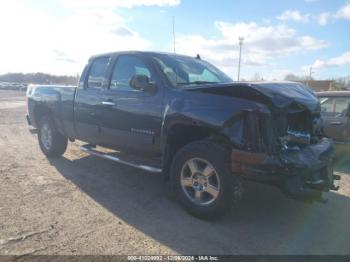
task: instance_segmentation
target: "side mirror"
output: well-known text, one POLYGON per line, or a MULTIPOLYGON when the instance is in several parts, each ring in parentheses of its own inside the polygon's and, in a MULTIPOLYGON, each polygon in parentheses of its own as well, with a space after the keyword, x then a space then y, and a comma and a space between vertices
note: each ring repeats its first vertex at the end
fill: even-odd
POLYGON ((149 77, 145 75, 134 75, 130 80, 130 86, 134 89, 150 93, 154 93, 156 91, 156 87, 155 83, 150 81, 149 77))

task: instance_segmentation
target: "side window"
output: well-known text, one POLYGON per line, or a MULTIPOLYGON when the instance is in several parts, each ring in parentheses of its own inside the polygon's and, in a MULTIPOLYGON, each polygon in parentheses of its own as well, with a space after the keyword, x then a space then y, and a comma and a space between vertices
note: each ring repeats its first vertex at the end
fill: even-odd
POLYGON ((335 98, 335 116, 338 117, 346 117, 349 108, 350 98, 342 97, 337 97, 339 98, 335 98))
POLYGON ((321 108, 321 112, 322 116, 329 117, 333 117, 334 115, 334 99, 332 98, 326 97, 322 97, 321 99, 320 97, 321 108))
POLYGON ((90 69, 88 77, 88 83, 87 87, 90 88, 101 88, 106 74, 107 66, 108 68, 109 58, 107 57, 103 57, 95 59, 90 69))
POLYGON ((115 90, 135 90, 130 87, 129 81, 132 77, 138 74, 141 75, 145 75, 152 79, 150 71, 143 61, 138 58, 134 56, 128 55, 124 55, 118 58, 113 70, 110 86, 110 89, 115 90))

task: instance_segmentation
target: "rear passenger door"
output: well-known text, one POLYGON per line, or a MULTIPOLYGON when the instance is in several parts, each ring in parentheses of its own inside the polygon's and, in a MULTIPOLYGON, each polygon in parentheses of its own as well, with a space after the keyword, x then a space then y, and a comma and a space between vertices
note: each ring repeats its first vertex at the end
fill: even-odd
POLYGON ((85 77, 79 85, 76 95, 74 108, 75 110, 75 119, 76 129, 79 139, 88 142, 97 144, 100 142, 101 120, 101 111, 103 108, 101 102, 103 91, 107 84, 107 70, 109 65, 110 59, 109 57, 100 57, 93 60, 91 64, 87 68, 87 72, 85 77))
POLYGON ((350 97, 322 97, 321 100, 322 116, 324 120, 324 130, 327 136, 328 136, 339 142, 350 142, 350 126, 349 111, 350 97))
POLYGON ((109 88, 104 91, 103 100, 105 105, 103 113, 102 128, 102 134, 103 144, 108 147, 130 150, 139 155, 150 154, 158 155, 160 147, 160 140, 159 142, 162 118, 162 89, 152 64, 145 57, 134 54, 124 54, 117 57, 112 68, 109 88), (130 85, 130 79, 136 75, 145 75, 149 77, 151 81, 155 82, 157 86, 157 92, 151 93, 133 89, 130 85))

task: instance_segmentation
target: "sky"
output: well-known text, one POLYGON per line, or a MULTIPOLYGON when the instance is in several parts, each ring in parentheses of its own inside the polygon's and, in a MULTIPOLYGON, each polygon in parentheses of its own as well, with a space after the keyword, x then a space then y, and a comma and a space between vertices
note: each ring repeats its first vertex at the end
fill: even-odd
POLYGON ((174 52, 173 18, 175 22, 175 48, 177 53, 193 56, 200 54, 201 58, 214 64, 234 79, 237 79, 239 49, 238 38, 243 36, 241 77, 250 80, 258 77, 268 80, 282 80, 286 75, 291 73, 301 76, 308 76, 312 66, 312 76, 317 79, 326 79, 350 75, 350 1, 338 0, 215 0, 53 0, 1 0, 0 5, 0 74, 11 72, 41 72, 59 75, 79 75, 91 55, 113 51, 130 50, 145 50, 174 52))

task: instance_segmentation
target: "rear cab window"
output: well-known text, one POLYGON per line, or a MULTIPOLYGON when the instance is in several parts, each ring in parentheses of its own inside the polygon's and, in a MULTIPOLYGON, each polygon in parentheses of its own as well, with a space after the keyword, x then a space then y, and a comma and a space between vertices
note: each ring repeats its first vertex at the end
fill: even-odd
POLYGON ((90 68, 89 73, 87 79, 87 88, 102 88, 104 82, 106 78, 106 74, 109 64, 110 58, 108 57, 99 57, 101 58, 96 58, 93 62, 90 68))
POLYGON ((87 74, 88 73, 89 65, 87 64, 84 68, 83 72, 81 74, 79 81, 79 88, 84 88, 84 85, 87 74))

